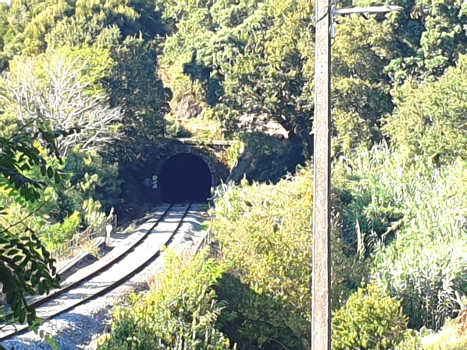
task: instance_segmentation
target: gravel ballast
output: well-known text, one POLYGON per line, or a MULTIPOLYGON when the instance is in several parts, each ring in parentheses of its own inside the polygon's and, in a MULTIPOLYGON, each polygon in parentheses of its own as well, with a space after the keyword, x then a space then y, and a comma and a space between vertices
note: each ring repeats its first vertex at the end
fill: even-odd
MULTIPOLYGON (((94 348, 93 341, 109 330, 113 307, 117 301, 121 300, 126 295, 134 291, 143 291, 149 289, 148 285, 164 264, 162 258, 158 257, 152 261, 143 270, 121 285, 108 293, 75 308, 70 311, 44 323, 40 328, 55 339, 60 350, 72 350, 85 349, 90 350, 94 348)), ((205 233, 201 232, 201 226, 204 221, 209 219, 206 212, 202 211, 202 205, 193 205, 186 217, 183 224, 173 238, 169 246, 177 246, 194 254, 197 244, 201 240, 205 233)), ((31 331, 1 342, 7 350, 13 347, 17 350, 33 350, 38 349, 53 350, 52 346, 47 344, 35 333, 31 331)))

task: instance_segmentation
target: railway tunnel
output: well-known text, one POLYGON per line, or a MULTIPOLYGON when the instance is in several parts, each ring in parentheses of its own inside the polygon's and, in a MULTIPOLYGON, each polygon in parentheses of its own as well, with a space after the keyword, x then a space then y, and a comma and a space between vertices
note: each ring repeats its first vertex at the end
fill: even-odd
POLYGON ((207 164, 199 157, 195 155, 186 153, 182 153, 169 158, 164 164, 160 173, 160 180, 161 200, 167 203, 180 203, 192 201, 196 203, 205 202, 211 195, 210 191, 212 182, 212 177, 211 172, 207 164))

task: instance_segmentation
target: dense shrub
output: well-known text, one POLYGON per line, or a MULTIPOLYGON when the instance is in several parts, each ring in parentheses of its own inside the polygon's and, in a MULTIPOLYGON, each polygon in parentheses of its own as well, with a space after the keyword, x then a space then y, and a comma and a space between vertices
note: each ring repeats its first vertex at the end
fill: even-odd
MULTIPOLYGON (((310 329, 312 258, 312 209, 313 190, 312 167, 306 167, 296 175, 279 181, 276 185, 255 183, 250 186, 245 180, 238 186, 225 187, 221 197, 216 200, 216 206, 212 213, 216 216, 213 225, 213 230, 221 246, 222 258, 230 268, 230 272, 238 281, 223 281, 220 286, 226 287, 218 292, 234 306, 230 310, 236 312, 237 319, 228 324, 230 328, 241 323, 237 331, 242 337, 238 347, 248 349, 247 343, 262 349, 277 341, 292 349, 296 347, 298 338, 305 349, 310 344, 310 329)), ((340 302, 345 302, 348 288, 360 283, 362 269, 357 261, 343 254, 343 243, 337 230, 333 234, 332 247, 334 266, 332 278, 334 290, 335 307, 339 307, 340 302)))
POLYGON ((41 239, 47 246, 51 250, 55 249, 62 243, 68 240, 78 231, 80 226, 81 220, 80 214, 76 211, 62 222, 64 223, 57 223, 53 225, 46 227, 44 231, 41 235, 41 239))
POLYGON ((458 66, 449 68, 439 81, 419 83, 413 80, 408 80, 402 88, 397 89, 395 94, 397 107, 396 112, 387 119, 386 132, 394 142, 395 146, 408 152, 408 158, 415 154, 422 154, 439 165, 446 162, 452 162, 457 156, 467 160, 467 56, 460 55, 458 66))
POLYGON ((302 350, 303 348, 300 338, 291 332, 287 324, 278 322, 281 316, 286 322, 294 318, 292 311, 282 303, 274 300, 268 294, 255 292, 250 286, 240 282, 239 279, 231 274, 226 274, 220 279, 216 289, 219 299, 226 304, 219 317, 218 322, 219 329, 230 339, 231 343, 237 343, 239 350, 256 350, 260 349, 277 350, 284 349, 284 346, 291 350, 302 350))
POLYGON ((392 349, 404 339, 404 335, 407 325, 406 319, 401 310, 401 305, 399 301, 386 295, 380 286, 374 284, 370 284, 365 288, 361 288, 349 298, 345 306, 334 312, 332 334, 334 350, 372 349, 377 350, 392 349))
MULTIPOLYGON (((60 170, 63 174, 59 183, 55 183, 54 179, 44 178, 48 186, 38 190, 44 202, 25 203, 21 204, 9 198, 8 191, 0 188, 0 200, 5 206, 5 210, 2 214, 4 221, 13 223, 23 220, 25 225, 15 225, 11 232, 19 237, 25 233, 24 227, 36 233, 48 249, 54 249, 60 244, 70 239, 73 235, 89 226, 97 226, 105 220, 106 216, 104 210, 110 211, 112 206, 116 204, 122 181, 119 177, 119 163, 107 163, 96 151, 82 152, 77 148, 70 152, 69 156, 63 158, 61 163, 47 156, 44 149, 38 145, 43 157, 55 168, 60 170)), ((25 172, 28 176, 39 177, 41 174, 39 169, 31 169, 25 172)))
POLYGON ((434 329, 440 329, 446 318, 454 316, 458 307, 455 301, 455 292, 462 294, 467 293, 467 227, 464 222, 467 212, 467 163, 460 159, 441 168, 434 167, 429 160, 422 156, 416 156, 409 160, 404 153, 390 150, 386 147, 380 146, 370 151, 361 151, 348 165, 342 182, 336 180, 336 185, 347 194, 349 204, 344 208, 347 234, 353 240, 357 241, 359 249, 374 253, 374 261, 372 277, 383 284, 387 284, 392 295, 401 300, 411 327, 419 328, 423 326, 434 329))
POLYGON ((215 261, 207 259, 205 251, 190 261, 185 258, 176 250, 169 250, 164 253, 165 270, 158 275, 150 293, 145 296, 137 295, 130 296, 130 305, 126 307, 117 307, 114 312, 111 334, 101 339, 99 349, 104 350, 130 349, 173 350, 183 349, 200 350, 230 350, 228 339, 214 327, 222 307, 215 299, 216 295, 212 287, 223 273, 225 269, 215 261))
MULTIPOLYGON (((289 328, 288 331, 300 338, 305 338, 309 333, 309 325, 308 318, 311 306, 310 288, 311 284, 312 237, 311 230, 312 206, 312 182, 311 171, 307 170, 297 177, 281 181, 276 185, 262 185, 256 183, 250 186, 245 180, 240 186, 227 188, 221 197, 216 200, 216 207, 212 213, 217 217, 213 224, 213 230, 220 243, 224 260, 232 267, 231 272, 258 294, 267 296, 270 301, 252 305, 251 314, 261 312, 255 320, 260 322, 267 319, 266 327, 289 328), (277 303, 283 307, 274 308, 273 303, 277 303)), ((258 345, 261 347, 267 340, 263 338, 258 345)), ((245 315, 246 318, 256 318, 252 315, 245 315)))
MULTIPOLYGON (((64 170, 67 174, 67 178, 69 181, 66 185, 59 188, 59 199, 63 210, 70 211, 82 209, 83 201, 90 198, 100 203, 103 208, 108 212, 112 207, 116 205, 121 193, 121 186, 123 181, 120 177, 119 164, 108 161, 101 155, 95 151, 83 152, 78 149, 74 149, 66 159, 64 170)), ((91 218, 88 219, 92 222, 91 218)))
POLYGON ((406 332, 406 339, 400 345, 396 347, 396 350, 463 350, 467 349, 467 334, 461 331, 461 328, 457 321, 451 319, 446 321, 446 322, 442 329, 437 333, 426 332, 426 330, 419 332, 406 332))

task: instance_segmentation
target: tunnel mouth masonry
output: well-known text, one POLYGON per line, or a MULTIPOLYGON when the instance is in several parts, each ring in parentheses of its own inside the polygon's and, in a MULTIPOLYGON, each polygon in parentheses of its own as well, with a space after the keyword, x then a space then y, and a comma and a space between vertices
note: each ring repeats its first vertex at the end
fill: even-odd
POLYGON ((206 202, 211 195, 212 174, 207 164, 200 157, 186 153, 182 153, 169 158, 164 164, 161 170, 160 177, 160 186, 161 200, 167 203, 183 203, 190 202, 199 203, 206 202))

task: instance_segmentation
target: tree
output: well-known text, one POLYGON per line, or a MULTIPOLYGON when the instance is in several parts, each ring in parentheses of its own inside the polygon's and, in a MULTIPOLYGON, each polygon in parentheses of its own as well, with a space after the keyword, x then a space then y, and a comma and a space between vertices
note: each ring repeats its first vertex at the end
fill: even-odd
MULTIPOLYGON (((0 282, 3 286, 2 292, 6 294, 6 299, 13 312, 13 318, 6 320, 1 317, 2 321, 17 321, 22 323, 26 320, 32 326, 36 318, 34 309, 28 306, 25 299, 26 294, 42 294, 59 285, 59 278, 55 274, 55 262, 35 234, 21 220, 6 226, 0 224, 0 282), (11 234, 11 228, 19 225, 24 225, 24 234, 20 236, 11 234)), ((39 189, 44 188, 44 183, 38 178, 30 178, 24 175, 24 172, 34 167, 38 167, 50 178, 54 178, 56 182, 60 182, 62 175, 46 164, 39 151, 33 144, 34 137, 41 133, 41 138, 46 140, 52 152, 56 151, 53 141, 55 135, 45 128, 39 128, 37 135, 32 135, 27 132, 20 130, 8 138, 0 137, 0 188, 8 191, 8 196, 23 204, 27 202, 34 202, 40 199, 39 189)), ((0 207, 0 214, 5 209, 0 207)))
POLYGON ((154 2, 150 0, 140 1, 126 1, 122 0, 102 2, 98 0, 80 0, 76 1, 60 0, 13 0, 10 6, 2 6, 0 13, 0 33, 4 33, 0 47, 1 55, 5 69, 8 60, 18 54, 35 55, 45 52, 54 39, 50 39, 51 34, 60 36, 60 40, 80 45, 93 43, 101 32, 110 26, 117 26, 121 31, 123 41, 126 37, 141 33, 144 39, 150 39, 164 32, 163 27, 160 22, 160 14, 156 11, 154 2))
MULTIPOLYGON (((422 80, 439 78, 447 68, 456 64, 461 53, 465 52, 465 47, 467 43, 467 38, 464 27, 467 23, 467 15, 465 4, 461 1, 442 0, 436 2, 425 0, 405 0, 397 3, 406 10, 400 15, 389 15, 385 20, 393 29, 396 48, 393 58, 388 66, 388 71, 395 82, 402 82, 409 77, 422 80)), ((356 3, 357 6, 368 6, 372 1, 362 0, 356 3)))
POLYGON ((111 73, 104 80, 104 84, 110 96, 110 102, 112 106, 121 106, 123 111, 122 126, 120 131, 124 136, 115 145, 113 149, 115 157, 123 164, 146 160, 148 155, 152 153, 161 145, 161 141, 164 136, 165 123, 163 118, 168 109, 167 103, 169 92, 164 88, 160 79, 157 74, 158 59, 157 55, 160 45, 154 41, 147 41, 137 37, 129 37, 121 44, 116 44, 112 50, 112 57, 115 63, 111 73))
POLYGON ((167 39, 161 63, 161 74, 165 83, 173 91, 172 111, 176 110, 183 97, 188 94, 193 94, 207 111, 212 110, 216 119, 223 120, 226 131, 254 129, 254 126, 241 125, 240 116, 251 115, 255 125, 263 123, 259 117, 266 115, 267 122, 273 120, 282 125, 287 131, 290 139, 303 143, 306 153, 311 152, 312 147, 310 118, 313 114, 312 89, 312 73, 313 37, 307 27, 313 12, 307 1, 216 1, 201 3, 180 0, 160 3, 168 28, 174 33, 167 39))
POLYGON ((396 109, 395 113, 386 119, 384 130, 394 143, 395 148, 405 151, 410 158, 416 155, 422 155, 438 165, 450 163, 459 157, 467 160, 467 56, 461 54, 457 67, 448 68, 445 73, 438 81, 419 83, 412 79, 408 79, 406 83, 395 92, 396 109))
POLYGON ((10 64, 10 71, 4 72, 1 78, 0 97, 10 123, 33 133, 37 131, 38 123, 45 124, 57 132, 63 133, 55 141, 55 146, 59 157, 64 157, 75 145, 80 145, 83 151, 94 149, 104 150, 106 145, 119 137, 118 128, 122 116, 120 108, 109 108, 105 95, 92 84, 102 72, 107 70, 112 61, 104 51, 83 50, 79 52, 70 52, 65 48, 59 51, 47 53, 34 58, 16 57, 10 64))
POLYGON ((370 148, 375 142, 380 142, 383 137, 382 128, 384 116, 392 112, 394 107, 391 94, 391 79, 384 69, 394 57, 395 45, 392 35, 393 31, 389 23, 379 23, 375 17, 365 18, 359 15, 340 16, 336 25, 337 33, 333 43, 332 52, 333 58, 332 67, 333 79, 332 83, 334 100, 333 105, 333 150, 335 155, 343 155, 348 157, 360 144, 370 148))

